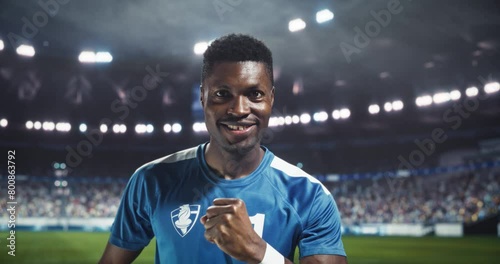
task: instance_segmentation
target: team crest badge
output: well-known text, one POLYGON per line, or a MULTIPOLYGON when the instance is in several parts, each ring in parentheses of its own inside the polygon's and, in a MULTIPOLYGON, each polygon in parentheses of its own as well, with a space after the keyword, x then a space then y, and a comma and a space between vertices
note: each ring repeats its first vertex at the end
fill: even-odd
POLYGON ((199 215, 200 211, 200 205, 194 205, 184 204, 179 207, 171 212, 171 220, 174 228, 181 237, 183 237, 188 234, 195 224, 199 215))

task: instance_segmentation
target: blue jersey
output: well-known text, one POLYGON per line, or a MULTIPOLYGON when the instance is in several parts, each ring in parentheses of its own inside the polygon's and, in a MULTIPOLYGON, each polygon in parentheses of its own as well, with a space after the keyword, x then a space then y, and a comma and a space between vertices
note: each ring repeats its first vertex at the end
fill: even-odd
POLYGON ((295 248, 299 247, 301 257, 320 254, 345 255, 341 238, 339 211, 330 193, 319 181, 302 170, 277 157, 266 148, 264 157, 257 169, 248 176, 233 180, 221 179, 207 165, 204 155, 205 144, 202 145, 173 154, 146 164, 138 169, 131 178, 124 192, 116 218, 111 230, 110 243, 121 248, 132 250, 139 250, 146 246, 155 235, 156 239, 156 263, 243 263, 232 258, 204 238, 204 227, 199 221, 215 198, 238 198, 244 201, 255 231, 268 243, 287 258, 293 260, 295 248))

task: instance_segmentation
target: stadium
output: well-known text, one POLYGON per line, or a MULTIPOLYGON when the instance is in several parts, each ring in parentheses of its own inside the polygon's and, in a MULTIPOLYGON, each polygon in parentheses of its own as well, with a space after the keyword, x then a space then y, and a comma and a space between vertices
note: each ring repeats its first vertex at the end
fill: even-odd
MULTIPOLYGON (((229 33, 250 34, 265 42, 273 53, 276 96, 267 132, 261 142, 277 155, 307 172, 323 184, 334 197, 341 215, 342 238, 349 263, 499 263, 500 253, 500 9, 494 0, 475 1, 385 0, 319 1, 163 1, 93 1, 43 0, 39 1, 5 1, 0 4, 0 133, 0 263, 97 263, 102 255, 126 185, 135 170, 146 163, 175 152, 207 142, 209 138, 200 99, 200 79, 203 53, 214 39, 229 33)), ((134 263, 154 263, 156 243, 154 238, 134 263)), ((192 189, 192 197, 204 196, 207 189, 192 189)), ((294 263, 299 263, 299 252, 295 251, 294 263)))

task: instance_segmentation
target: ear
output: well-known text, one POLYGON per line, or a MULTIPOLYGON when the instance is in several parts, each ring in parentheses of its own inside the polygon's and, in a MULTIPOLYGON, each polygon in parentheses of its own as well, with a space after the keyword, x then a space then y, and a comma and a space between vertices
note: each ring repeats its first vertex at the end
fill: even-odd
POLYGON ((200 85, 200 101, 203 108, 204 106, 204 99, 203 101, 204 95, 204 89, 203 85, 200 85))

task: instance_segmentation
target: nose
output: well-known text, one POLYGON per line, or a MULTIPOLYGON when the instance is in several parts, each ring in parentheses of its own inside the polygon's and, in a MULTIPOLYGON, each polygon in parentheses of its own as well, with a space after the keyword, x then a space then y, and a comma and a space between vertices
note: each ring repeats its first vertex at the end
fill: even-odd
POLYGON ((250 114, 250 109, 248 100, 249 99, 244 96, 238 96, 234 98, 234 99, 231 106, 228 110, 228 114, 230 115, 237 116, 245 116, 249 114, 250 114))

